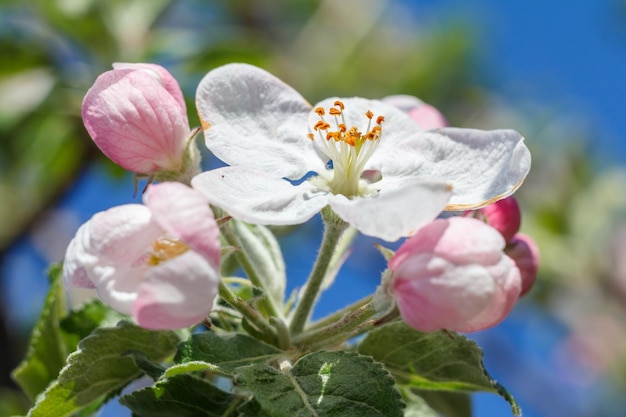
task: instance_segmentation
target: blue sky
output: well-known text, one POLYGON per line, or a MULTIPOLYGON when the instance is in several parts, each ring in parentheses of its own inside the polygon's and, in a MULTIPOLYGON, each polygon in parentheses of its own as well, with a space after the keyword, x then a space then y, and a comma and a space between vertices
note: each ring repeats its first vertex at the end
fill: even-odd
POLYGON ((535 100, 551 107, 565 115, 578 115, 587 119, 591 125, 594 147, 613 163, 626 164, 626 143, 623 138, 626 127, 624 100, 626 92, 626 5, 618 0, 569 1, 546 0, 504 1, 484 0, 422 0, 408 3, 413 5, 418 13, 439 24, 453 24, 460 18, 469 22, 478 29, 480 58, 493 77, 489 82, 498 93, 513 101, 535 100))

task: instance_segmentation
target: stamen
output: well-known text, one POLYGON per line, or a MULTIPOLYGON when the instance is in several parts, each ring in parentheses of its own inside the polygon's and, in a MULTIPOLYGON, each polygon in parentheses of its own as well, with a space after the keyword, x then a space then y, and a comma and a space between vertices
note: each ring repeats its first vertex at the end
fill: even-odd
POLYGON ((314 130, 326 130, 331 127, 330 126, 330 125, 322 120, 319 120, 314 126, 314 130))
POLYGON ((334 107, 329 109, 329 114, 333 116, 338 116, 342 114, 342 111, 334 107))
POLYGON ((373 154, 378 145, 382 132, 381 124, 384 120, 384 116, 376 116, 370 109, 364 114, 367 119, 366 129, 362 132, 356 125, 348 128, 344 116, 345 104, 337 99, 330 108, 325 109, 321 107, 313 109, 320 119, 313 125, 313 132, 308 133, 307 137, 315 143, 318 147, 332 162, 332 178, 325 181, 330 191, 336 194, 342 194, 350 198, 354 196, 372 192, 360 177, 369 159, 373 154), (333 115, 335 122, 333 127, 323 118, 325 114, 333 115), (315 130, 319 137, 316 139, 315 130))
POLYGON ((162 262, 176 257, 186 252, 189 248, 185 243, 178 239, 162 237, 152 243, 152 251, 146 260, 146 264, 153 266, 157 265, 162 262))

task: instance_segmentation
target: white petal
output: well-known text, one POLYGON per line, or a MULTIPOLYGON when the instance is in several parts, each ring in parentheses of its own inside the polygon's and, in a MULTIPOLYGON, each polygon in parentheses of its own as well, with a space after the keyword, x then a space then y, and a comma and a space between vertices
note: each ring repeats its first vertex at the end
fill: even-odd
POLYGON ((187 327, 198 323, 204 319, 212 309, 219 285, 219 276, 217 272, 205 258, 196 252, 189 251, 181 255, 149 269, 139 287, 137 298, 133 305, 132 312, 133 316, 141 326, 152 329, 174 329, 187 327))
POLYGON ((202 173, 193 178, 191 182, 193 187, 205 195, 209 202, 225 210, 234 217, 247 222, 265 225, 288 225, 304 223, 321 210, 328 203, 328 193, 317 191, 307 180, 298 186, 291 185, 288 181, 276 178, 261 171, 242 167, 225 167, 202 173))
POLYGON ((67 249, 64 262, 63 278, 66 285, 74 287, 83 287, 92 288, 101 285, 102 280, 107 280, 120 268, 128 268, 144 255, 147 249, 155 239, 163 233, 162 229, 151 220, 152 216, 148 208, 138 204, 128 204, 112 208, 96 214, 87 222, 80 227, 67 249))
POLYGON ((164 230, 152 221, 152 216, 148 207, 137 204, 126 204, 128 205, 117 206, 95 215, 89 221, 87 231, 83 237, 84 251, 98 257, 100 264, 120 264, 131 265, 149 248, 153 241, 163 234, 164 230))
POLYGON ((125 265, 99 265, 94 268, 94 273, 98 278, 96 285, 98 295, 101 300, 112 308, 124 314, 131 314, 134 301, 136 300, 138 287, 146 270, 150 268, 146 265, 142 265, 138 267, 129 267, 125 265))
POLYGON ((416 183, 412 181, 380 182, 383 187, 379 194, 372 197, 358 198, 350 200, 340 195, 333 196, 330 202, 331 208, 343 219, 364 234, 390 241, 394 241, 413 233, 422 226, 436 218, 446 205, 450 196, 450 186, 443 183, 416 183))
POLYGON ((311 108, 309 103, 294 89, 264 70, 247 64, 230 64, 215 69, 208 73, 199 84, 196 95, 196 104, 203 128, 207 147, 219 158, 231 166, 249 166, 253 164, 258 169, 282 178, 299 179, 309 172, 323 168, 307 135, 307 119, 311 108))
POLYGON ((393 177, 414 176, 424 180, 449 182, 454 189, 447 210, 464 210, 482 207, 510 195, 520 186, 530 169, 531 157, 520 134, 512 130, 502 130, 486 131, 470 129, 445 128, 415 133, 408 132, 403 141, 396 146, 384 146, 383 142, 372 159, 372 168, 381 170, 383 177, 393 177))

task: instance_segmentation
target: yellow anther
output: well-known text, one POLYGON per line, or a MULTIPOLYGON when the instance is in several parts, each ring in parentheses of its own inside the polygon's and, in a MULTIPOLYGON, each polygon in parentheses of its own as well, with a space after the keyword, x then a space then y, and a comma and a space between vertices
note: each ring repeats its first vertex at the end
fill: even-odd
POLYGON ((307 136, 309 139, 313 141, 315 138, 313 133, 308 133, 307 136))
POLYGON ((342 110, 344 110, 345 106, 344 106, 343 102, 339 101, 341 100, 337 100, 332 104, 337 107, 338 107, 342 110))
POLYGON ((320 116, 320 117, 325 115, 325 111, 322 107, 318 107, 313 111, 316 111, 314 112, 320 116))
POLYGON ((380 126, 374 126, 366 136, 368 140, 376 140, 380 137, 382 130, 380 126))
POLYGON ((385 119, 384 116, 378 116, 377 120, 376 118, 376 122, 379 126, 385 119))
POLYGON ((157 265, 162 262, 176 257, 186 252, 189 248, 185 243, 177 239, 163 237, 156 240, 152 245, 152 251, 146 261, 146 264, 153 266, 157 265))
POLYGON ((372 119, 374 115, 372 111, 370 110, 368 110, 365 114, 367 118, 371 120, 372 119))
POLYGON ((314 125, 314 130, 326 130, 331 127, 330 126, 329 124, 321 120, 314 125))
POLYGON ((338 124, 339 131, 343 133, 345 133, 347 130, 347 128, 345 124, 341 123, 342 124, 338 124))
POLYGON ((342 111, 334 107, 329 109, 329 114, 333 116, 338 116, 342 114, 342 111))

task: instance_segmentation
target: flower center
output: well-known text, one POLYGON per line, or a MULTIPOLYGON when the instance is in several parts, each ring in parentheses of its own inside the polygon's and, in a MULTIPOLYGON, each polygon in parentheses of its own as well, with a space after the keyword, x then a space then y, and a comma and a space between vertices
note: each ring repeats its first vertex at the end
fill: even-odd
POLYGON ((178 239, 166 237, 162 237, 153 242, 151 252, 146 260, 146 265, 155 266, 162 262, 172 259, 186 252, 189 248, 185 243, 178 239))
POLYGON ((333 174, 332 178, 326 181, 331 192, 335 194, 342 194, 348 197, 364 194, 362 185, 367 183, 360 178, 365 165, 377 147, 382 133, 381 125, 384 120, 384 116, 379 116, 374 119, 374 115, 369 109, 364 116, 369 120, 364 134, 355 126, 348 129, 344 117, 344 103, 338 100, 327 111, 320 106, 314 110, 320 119, 313 127, 314 132, 308 134, 309 139, 313 141, 318 147, 332 162, 333 174), (332 125, 325 118, 327 113, 332 119, 332 125))

